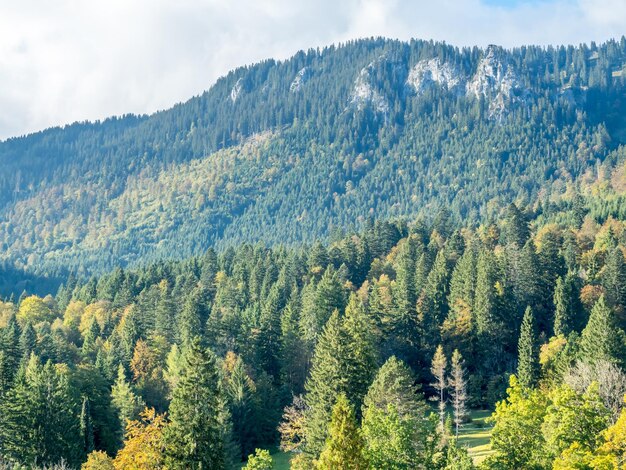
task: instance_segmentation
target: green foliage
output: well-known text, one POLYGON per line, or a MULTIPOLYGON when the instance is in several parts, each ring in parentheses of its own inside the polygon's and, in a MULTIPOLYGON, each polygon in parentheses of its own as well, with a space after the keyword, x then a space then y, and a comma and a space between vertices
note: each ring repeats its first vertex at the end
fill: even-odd
POLYGON ((256 449, 254 453, 249 456, 247 463, 245 467, 242 468, 245 470, 271 470, 273 467, 273 460, 268 450, 256 449))
POLYGON ((337 399, 336 403, 333 407, 332 412, 327 439, 316 466, 317 469, 332 470, 359 470, 369 468, 369 464, 363 453, 364 443, 359 429, 357 423, 353 408, 344 394, 340 394, 337 399))
POLYGON ((76 403, 71 395, 66 372, 59 371, 50 361, 43 366, 35 355, 31 355, 26 368, 3 399, 0 417, 0 437, 3 453, 11 461, 29 464, 55 464, 64 459, 72 463, 80 462, 84 446, 81 444, 80 429, 76 403))
POLYGON ((591 363, 601 359, 619 363, 623 363, 624 357, 624 334, 622 330, 616 327, 614 315, 610 308, 605 301, 605 297, 601 296, 592 308, 588 323, 582 332, 580 342, 581 355, 583 359, 591 363))
POLYGON ((542 392, 535 390, 529 390, 522 387, 515 376, 511 376, 510 383, 506 399, 497 404, 492 420, 495 424, 492 435, 492 444, 495 454, 488 459, 488 464, 494 468, 542 468, 544 460, 545 441, 540 431, 548 404, 542 392))
POLYGON ((536 386, 538 378, 539 368, 539 359, 536 335, 535 330, 534 317, 531 308, 527 307, 523 318, 518 346, 518 359, 517 378, 520 386, 526 388, 531 388, 536 386))
POLYGON ((421 396, 417 394, 413 374, 404 363, 392 357, 380 368, 364 400, 362 432, 365 443, 365 455, 373 469, 403 469, 418 465, 428 468, 432 462, 434 445, 436 441, 436 433, 431 421, 427 420, 428 408, 421 396))
POLYGON ((215 356, 209 351, 202 348, 198 340, 194 340, 185 353, 184 369, 177 386, 174 390, 172 400, 169 409, 170 423, 167 427, 164 435, 167 452, 167 461, 170 468, 192 469, 211 468, 220 468, 224 466, 225 454, 223 399, 215 356))

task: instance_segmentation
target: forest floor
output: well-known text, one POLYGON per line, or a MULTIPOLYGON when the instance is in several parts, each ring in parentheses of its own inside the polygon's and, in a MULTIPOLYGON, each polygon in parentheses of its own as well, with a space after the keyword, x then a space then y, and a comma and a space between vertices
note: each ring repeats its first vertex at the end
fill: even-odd
POLYGON ((470 415, 472 421, 464 425, 461 429, 459 435, 459 445, 467 447, 469 455, 473 458, 476 464, 481 462, 492 453, 490 440, 491 440, 492 425, 485 423, 485 419, 493 413, 488 410, 471 410, 470 415))

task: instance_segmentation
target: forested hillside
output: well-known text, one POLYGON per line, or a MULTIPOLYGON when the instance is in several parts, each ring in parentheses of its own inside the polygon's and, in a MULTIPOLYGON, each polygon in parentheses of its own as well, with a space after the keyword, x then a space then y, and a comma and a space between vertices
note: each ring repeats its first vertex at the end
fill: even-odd
POLYGON ((457 226, 448 211, 439 211, 432 221, 367 223, 362 229, 329 242, 283 249, 248 243, 181 261, 158 262, 136 270, 119 269, 86 282, 70 276, 55 296, 29 296, 0 304, 0 455, 6 464, 49 465, 63 462, 71 468, 98 469, 155 468, 236 468, 252 453, 247 469, 272 468, 268 449, 278 446, 292 454, 291 468, 360 469, 418 468, 431 469, 473 469, 474 463, 456 437, 466 424, 470 408, 494 408, 491 455, 480 468, 619 469, 624 457, 624 395, 626 391, 626 222, 610 216, 612 196, 604 180, 588 178, 590 199, 507 207, 502 218, 473 229, 457 226))
POLYGON ((167 258, 197 255, 212 246, 220 248, 261 240, 271 245, 327 240, 337 228, 352 226, 361 231, 369 217, 380 219, 429 215, 445 205, 460 224, 471 227, 500 218, 510 201, 525 206, 539 198, 571 197, 580 178, 615 160, 626 135, 624 116, 626 39, 595 45, 540 47, 470 49, 423 41, 400 42, 382 39, 365 40, 299 53, 287 61, 268 61, 234 70, 201 95, 153 116, 127 116, 96 123, 79 123, 0 143, 0 255, 12 265, 44 276, 62 277, 72 272, 81 278, 115 268, 167 258))

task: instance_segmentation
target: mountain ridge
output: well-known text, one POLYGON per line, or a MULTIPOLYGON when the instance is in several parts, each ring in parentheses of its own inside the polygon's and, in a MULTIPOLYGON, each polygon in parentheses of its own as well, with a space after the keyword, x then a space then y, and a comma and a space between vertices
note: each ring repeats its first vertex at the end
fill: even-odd
POLYGON ((163 257, 189 256, 214 245, 224 247, 237 242, 295 243, 329 236, 333 230, 360 226, 369 217, 381 218, 429 216, 435 207, 448 206, 454 215, 470 224, 483 223, 512 201, 530 204, 547 185, 558 178, 571 185, 589 166, 603 161, 626 140, 619 110, 626 96, 623 77, 615 73, 626 65, 626 39, 575 47, 456 48, 443 43, 370 39, 299 53, 284 61, 269 60, 233 70, 199 96, 149 116, 125 116, 96 123, 79 123, 0 143, 0 240, 3 259, 39 273, 54 274, 65 268, 83 275, 163 257), (244 150, 256 136, 263 136, 252 158, 244 150), (160 206, 168 218, 151 226, 145 221, 163 219, 160 206))

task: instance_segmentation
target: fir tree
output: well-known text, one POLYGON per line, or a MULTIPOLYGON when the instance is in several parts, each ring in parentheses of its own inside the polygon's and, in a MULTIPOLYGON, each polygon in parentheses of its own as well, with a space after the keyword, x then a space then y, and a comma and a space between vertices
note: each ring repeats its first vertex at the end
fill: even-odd
POLYGON ((365 454, 373 468, 410 468, 420 464, 428 468, 427 462, 431 462, 437 437, 432 420, 426 419, 429 409, 422 396, 418 394, 413 375, 409 368, 402 362, 392 357, 380 368, 364 400, 362 430, 365 443, 365 454))
POLYGON ((81 436, 83 440, 83 448, 86 455, 92 452, 95 446, 94 441, 94 433, 89 399, 87 397, 83 397, 83 399, 80 417, 80 428, 81 436))
POLYGON ((219 469, 224 467, 226 458, 223 430, 225 424, 222 413, 223 401, 220 380, 215 357, 211 352, 202 348, 199 339, 195 339, 186 351, 184 368, 177 387, 174 390, 169 410, 170 422, 165 433, 168 466, 172 468, 185 469, 219 469))
POLYGON ((521 328, 518 346, 518 364, 517 375, 520 386, 527 388, 532 388, 536 386, 538 378, 538 350, 533 313, 529 306, 525 312, 522 323, 521 328))
POLYGON ((526 216, 522 213, 516 205, 512 203, 508 207, 505 219, 505 225, 504 236, 508 244, 515 244, 519 247, 522 248, 530 236, 530 232, 526 216))
POLYGON ((339 314, 336 310, 330 317, 321 334, 314 353, 310 375, 305 385, 306 393, 305 399, 308 407, 306 415, 306 440, 305 449, 306 453, 314 458, 318 456, 324 446, 327 435, 326 426, 330 419, 332 408, 338 395, 348 391, 349 381, 348 366, 349 344, 341 324, 339 314))
POLYGON ((145 407, 143 400, 134 392, 129 382, 127 382, 124 367, 120 364, 118 367, 117 378, 111 390, 111 404, 116 411, 119 423, 119 427, 118 434, 120 443, 123 437, 124 432, 129 421, 137 419, 140 413, 145 407))
POLYGON ((364 456, 363 451, 364 443, 358 426, 353 408, 344 394, 340 394, 337 399, 336 403, 332 409, 332 413, 328 431, 328 437, 316 467, 319 469, 330 470, 364 470, 370 467, 364 456))
POLYGON ((579 329, 578 313, 581 308, 578 301, 578 290, 573 275, 569 274, 564 277, 557 278, 554 296, 554 334, 566 336, 571 332, 579 329))
POLYGON ((615 324, 614 314, 606 304, 604 296, 601 296, 592 308, 588 322, 581 335, 580 344, 581 355, 584 360, 592 364, 602 360, 619 363, 624 362, 623 349, 623 332, 615 324))

